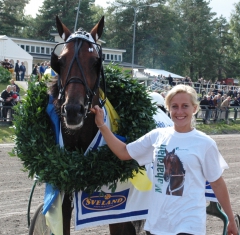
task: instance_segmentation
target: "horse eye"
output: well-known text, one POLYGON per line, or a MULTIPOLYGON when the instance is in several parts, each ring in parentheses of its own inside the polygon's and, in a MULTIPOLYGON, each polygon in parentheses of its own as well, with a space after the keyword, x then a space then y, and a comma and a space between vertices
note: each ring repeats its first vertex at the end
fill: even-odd
POLYGON ((64 67, 66 63, 65 64, 65 59, 66 58, 62 57, 58 60, 58 64, 60 67, 64 67))
POLYGON ((93 64, 93 67, 96 69, 100 69, 100 64, 101 66, 100 62, 100 58, 96 58, 96 59, 93 64))

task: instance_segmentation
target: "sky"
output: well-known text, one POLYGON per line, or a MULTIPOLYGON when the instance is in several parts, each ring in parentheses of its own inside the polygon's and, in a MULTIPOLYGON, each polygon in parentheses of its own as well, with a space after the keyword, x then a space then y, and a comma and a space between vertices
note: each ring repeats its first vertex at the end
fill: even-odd
MULTIPOLYGON (((226 20, 229 20, 231 12, 234 10, 234 6, 233 4, 238 2, 240 0, 211 0, 210 5, 209 5, 212 9, 212 11, 216 12, 218 17, 219 17, 222 15, 228 19, 226 20)), ((30 14, 34 16, 32 17, 35 17, 39 7, 42 5, 43 1, 44 0, 30 0, 30 3, 26 6, 25 10, 25 14, 30 14)), ((107 7, 107 2, 110 2, 114 0, 95 0, 95 4, 98 5, 99 5, 105 8, 107 7)), ((76 6, 78 5, 78 1, 76 0, 76 6)))

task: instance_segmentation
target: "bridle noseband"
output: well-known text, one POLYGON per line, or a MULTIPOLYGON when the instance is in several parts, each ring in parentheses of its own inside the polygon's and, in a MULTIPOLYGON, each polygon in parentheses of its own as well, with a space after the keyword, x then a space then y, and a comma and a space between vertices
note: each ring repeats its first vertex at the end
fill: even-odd
POLYGON ((59 94, 58 99, 61 100, 61 103, 64 103, 65 99, 65 91, 67 86, 72 83, 78 83, 83 85, 86 91, 86 97, 84 106, 86 106, 84 114, 86 118, 88 112, 92 105, 93 98, 96 94, 97 89, 100 87, 100 77, 102 77, 103 86, 103 90, 105 95, 103 101, 100 101, 100 107, 104 106, 106 99, 106 84, 104 76, 102 61, 103 61, 102 53, 102 49, 100 45, 95 42, 90 33, 88 33, 81 31, 77 31, 69 36, 66 42, 57 44, 54 49, 52 53, 51 62, 52 67, 54 70, 54 66, 59 66, 55 63, 58 59, 58 55, 55 54, 55 50, 59 47, 63 46, 65 47, 67 43, 74 42, 74 54, 69 66, 64 86, 62 86, 61 77, 58 73, 58 86, 59 94), (94 47, 89 49, 89 53, 93 53, 94 48, 99 56, 101 69, 99 74, 94 85, 93 89, 90 89, 87 83, 87 81, 81 64, 78 55, 84 40, 94 47), (82 80, 79 76, 73 76, 69 78, 70 72, 75 61, 77 64, 82 76, 82 80))

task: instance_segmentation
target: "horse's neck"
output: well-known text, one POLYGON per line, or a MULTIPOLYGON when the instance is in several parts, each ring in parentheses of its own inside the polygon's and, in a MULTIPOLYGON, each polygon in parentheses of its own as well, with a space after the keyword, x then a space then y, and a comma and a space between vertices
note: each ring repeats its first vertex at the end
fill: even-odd
POLYGON ((170 180, 170 184, 169 182, 170 186, 171 190, 172 190, 182 185, 184 181, 184 176, 181 172, 181 174, 178 175, 180 176, 172 176, 170 180))

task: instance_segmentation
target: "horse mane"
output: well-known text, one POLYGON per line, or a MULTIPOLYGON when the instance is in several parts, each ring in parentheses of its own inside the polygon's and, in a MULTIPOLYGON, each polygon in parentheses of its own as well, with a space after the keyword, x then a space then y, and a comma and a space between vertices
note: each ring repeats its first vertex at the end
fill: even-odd
POLYGON ((177 170, 177 172, 181 172, 181 173, 185 174, 185 170, 183 166, 183 164, 179 157, 178 156, 174 154, 174 156, 176 160, 178 163, 179 164, 175 164, 179 167, 175 170, 177 170))
POLYGON ((53 102, 55 109, 56 113, 60 116, 61 112, 61 103, 59 99, 58 98, 59 93, 58 82, 58 75, 53 78, 52 78, 50 82, 51 84, 49 88, 49 92, 50 94, 53 98, 53 102))

